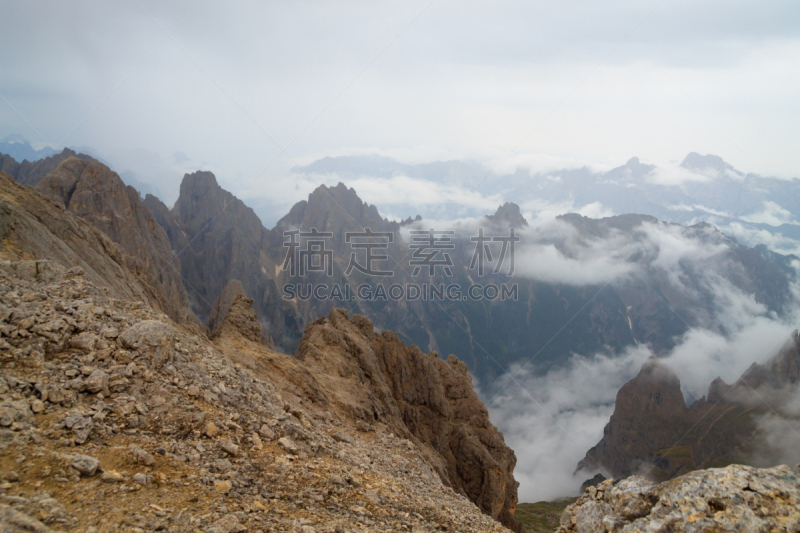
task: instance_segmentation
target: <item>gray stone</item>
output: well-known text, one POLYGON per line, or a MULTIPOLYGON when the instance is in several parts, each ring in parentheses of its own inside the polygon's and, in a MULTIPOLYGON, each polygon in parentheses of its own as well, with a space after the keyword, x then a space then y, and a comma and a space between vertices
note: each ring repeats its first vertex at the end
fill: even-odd
POLYGON ((98 470, 102 470, 101 467, 100 461, 93 457, 87 455, 75 454, 71 463, 70 466, 79 472, 83 476, 93 476, 98 470))

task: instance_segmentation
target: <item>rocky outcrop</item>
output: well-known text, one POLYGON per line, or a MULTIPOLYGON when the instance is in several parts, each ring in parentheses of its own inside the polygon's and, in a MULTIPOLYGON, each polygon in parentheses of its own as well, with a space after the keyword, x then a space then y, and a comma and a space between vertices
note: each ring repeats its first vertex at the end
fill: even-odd
POLYGON ((71 157, 75 157, 87 161, 95 161, 93 158, 85 154, 78 153, 68 148, 64 148, 61 153, 55 154, 46 158, 33 161, 29 161, 25 160, 20 163, 16 161, 9 155, 0 154, 0 171, 4 172, 10 175, 19 183, 32 186, 36 185, 39 181, 53 171, 62 162, 71 157))
POLYGON ((161 308, 175 321, 184 322, 187 314, 187 294, 180 276, 180 261, 172 252, 169 240, 163 228, 155 219, 150 209, 143 205, 136 190, 124 184, 117 174, 101 163, 72 157, 61 162, 49 175, 39 181, 35 187, 37 191, 65 207, 68 211, 89 222, 119 245, 123 252, 128 268, 145 279, 156 290, 161 308))
POLYGON ((369 319, 356 315, 350 320, 345 311, 334 309, 330 315, 311 324, 301 342, 296 357, 302 365, 337 385, 323 389, 323 402, 332 404, 364 426, 380 423, 420 444, 442 482, 465 494, 485 512, 511 529, 520 529, 513 517, 517 501, 517 483, 512 475, 516 460, 514 452, 505 445, 502 434, 489 422, 487 410, 473 389, 471 376, 465 364, 452 355, 445 361, 435 353, 425 354, 415 346, 408 346, 392 332, 377 333, 369 319))
POLYGON ((764 438, 764 429, 758 424, 764 415, 788 419, 797 418, 792 403, 796 397, 796 388, 800 366, 800 339, 796 331, 775 355, 763 364, 755 363, 731 386, 718 377, 710 384, 707 396, 687 406, 682 395, 679 381, 672 371, 653 357, 645 364, 637 377, 623 386, 618 393, 614 412, 604 430, 603 438, 578 465, 578 470, 597 471, 619 477, 640 473, 656 480, 665 480, 696 469, 734 462, 764 464, 763 458, 773 454, 774 445, 764 438))
POLYGON ((216 299, 210 313, 208 324, 209 331, 213 333, 221 326, 223 321, 234 302, 234 300, 238 295, 246 296, 246 293, 240 281, 233 279, 227 282, 219 295, 216 299))
POLYGON ((130 301, 140 301, 158 307, 157 295, 151 286, 130 271, 122 251, 108 236, 84 220, 66 211, 62 205, 54 203, 31 188, 17 183, 11 176, 0 172, 0 253, 0 260, 48 259, 79 272, 84 272, 87 279, 99 286, 107 288, 111 296, 130 301))
POLYGON ((607 480, 595 487, 591 487, 563 512, 558 533, 577 532, 583 533, 648 532, 669 532, 673 531, 700 532, 730 531, 739 532, 764 531, 796 531, 800 529, 800 465, 793 469, 785 465, 763 469, 734 465, 725 468, 696 471, 657 485, 642 477, 631 477, 614 484, 612 480, 607 480))
POLYGON ((605 428, 602 440, 586 453, 586 458, 579 464, 578 469, 599 470, 607 475, 622 476, 631 475, 637 467, 659 450, 672 446, 681 439, 689 428, 687 414, 688 410, 681 392, 680 381, 674 373, 652 356, 642 367, 639 374, 632 380, 621 387, 617 394, 614 412, 605 428))
POLYGON ((494 215, 490 215, 486 217, 490 222, 507 227, 520 228, 528 226, 528 223, 521 213, 520 208, 518 205, 512 202, 507 202, 499 207, 494 215))
POLYGON ((270 345, 269 339, 266 340, 262 339, 262 329, 257 317, 257 314, 253 307, 254 300, 247 298, 244 294, 238 293, 233 295, 232 300, 227 310, 224 318, 218 329, 212 332, 212 338, 217 336, 235 333, 239 334, 249 341, 270 345))

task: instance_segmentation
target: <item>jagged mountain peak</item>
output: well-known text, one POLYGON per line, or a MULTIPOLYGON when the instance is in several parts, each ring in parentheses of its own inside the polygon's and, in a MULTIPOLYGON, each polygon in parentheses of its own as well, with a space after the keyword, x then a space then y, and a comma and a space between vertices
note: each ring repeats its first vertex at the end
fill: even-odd
POLYGON ((520 208, 516 203, 510 202, 506 202, 498 208, 494 215, 490 215, 485 218, 493 222, 506 223, 513 227, 524 227, 528 225, 526 220, 521 213, 520 208))
POLYGON ((292 227, 306 229, 314 227, 321 231, 332 231, 337 236, 344 230, 352 231, 367 228, 378 230, 385 228, 390 222, 381 217, 376 206, 363 202, 354 188, 348 188, 344 183, 340 182, 335 186, 321 185, 310 194, 307 200, 301 201, 294 205, 288 214, 279 221, 275 228, 281 231, 292 227))

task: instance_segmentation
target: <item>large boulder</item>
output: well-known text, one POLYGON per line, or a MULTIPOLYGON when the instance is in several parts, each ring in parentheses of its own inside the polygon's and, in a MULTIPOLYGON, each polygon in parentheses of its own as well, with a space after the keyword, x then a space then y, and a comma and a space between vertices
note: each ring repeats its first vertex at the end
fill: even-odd
POLYGON ((727 468, 699 470, 657 485, 641 477, 628 478, 615 485, 609 480, 589 489, 563 512, 558 533, 587 532, 634 532, 663 533, 676 531, 691 532, 705 532, 800 531, 800 468, 792 469, 785 465, 763 469, 733 464, 727 468))
POLYGON ((133 325, 122 333, 119 338, 123 347, 135 350, 144 355, 151 364, 156 367, 162 366, 173 358, 174 340, 177 332, 174 327, 164 322, 153 320, 146 320, 133 325))

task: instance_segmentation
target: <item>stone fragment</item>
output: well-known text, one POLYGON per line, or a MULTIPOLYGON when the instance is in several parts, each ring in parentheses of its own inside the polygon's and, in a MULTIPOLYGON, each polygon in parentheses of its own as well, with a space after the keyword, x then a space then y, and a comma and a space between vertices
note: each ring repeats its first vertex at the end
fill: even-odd
POLYGON ((7 400, 0 403, 0 425, 5 427, 10 426, 15 422, 29 420, 34 416, 29 403, 25 400, 7 400))
POLYGON ((118 472, 113 470, 104 471, 101 477, 101 480, 108 483, 118 483, 124 481, 124 476, 118 472))
POLYGON ((282 449, 288 453, 295 455, 299 454, 299 448, 292 442, 290 438, 286 437, 283 437, 278 440, 278 444, 282 449))
POLYGON ((222 493, 226 493, 230 491, 232 487, 232 484, 230 480, 214 480, 214 487, 216 491, 222 493))
POLYGON ((204 433, 207 437, 212 438, 216 437, 220 432, 220 431, 217 427, 213 422, 208 422, 205 427, 204 432, 204 433))
POLYGON ((93 457, 81 454, 75 454, 70 464, 70 466, 79 472, 83 476, 92 476, 99 470, 101 470, 101 466, 100 461, 93 457))
POLYGON ((91 393, 95 394, 107 389, 109 381, 109 375, 104 371, 99 369, 94 371, 85 379, 85 388, 91 393))
POLYGON ((151 466, 155 464, 155 459, 153 455, 139 447, 133 444, 128 446, 133 456, 133 458, 136 463, 143 464, 147 466, 151 466))
POLYGON ((232 457, 236 457, 239 453, 239 447, 235 444, 229 440, 221 441, 220 448, 232 457))

